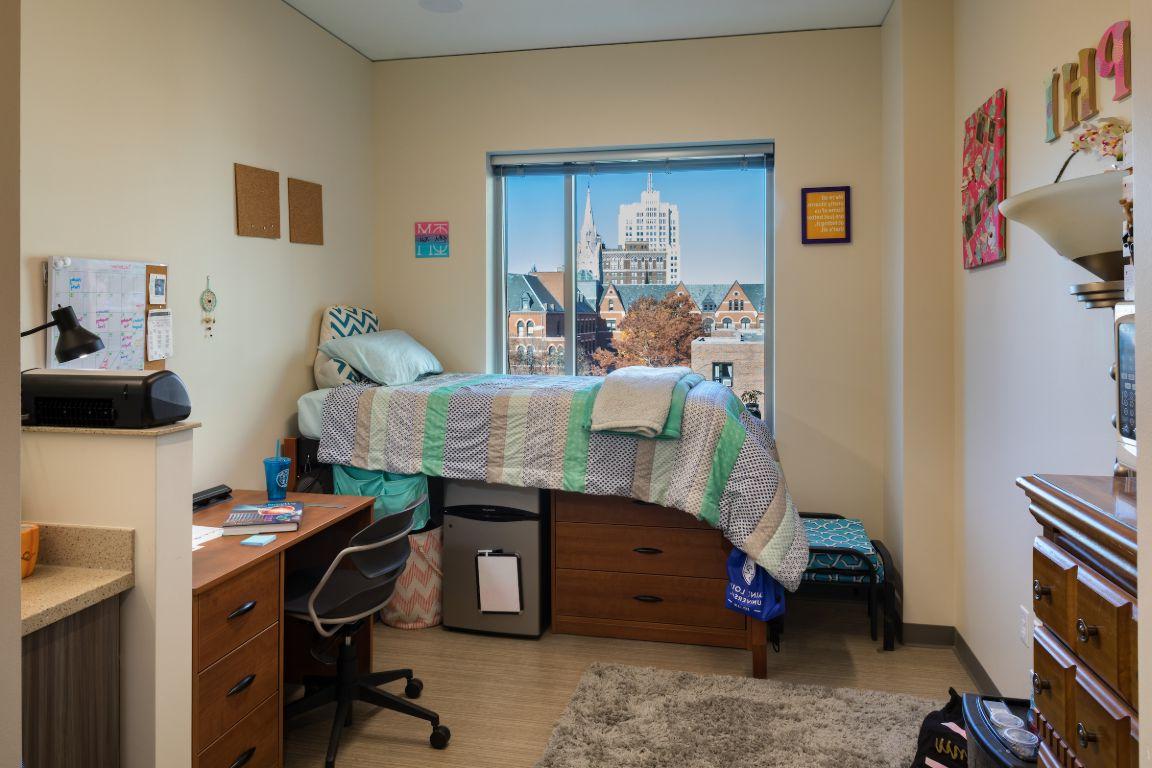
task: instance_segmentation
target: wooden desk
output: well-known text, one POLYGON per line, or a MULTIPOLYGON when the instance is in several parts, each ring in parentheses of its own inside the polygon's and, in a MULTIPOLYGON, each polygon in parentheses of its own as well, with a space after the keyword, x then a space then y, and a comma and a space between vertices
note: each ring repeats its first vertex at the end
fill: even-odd
MULTIPOLYGON (((192 751, 196 768, 226 768, 238 764, 251 768, 282 766, 284 683, 297 682, 306 674, 332 674, 332 670, 314 661, 308 651, 317 638, 310 623, 282 620, 286 574, 303 567, 326 567, 355 532, 371 523, 373 498, 365 497, 290 493, 287 499, 304 503, 341 504, 340 508, 306 507, 299 531, 278 534, 275 541, 264 547, 241 546, 242 536, 220 537, 193 553, 193 597, 192 636, 193 640, 192 751)), ((235 505, 266 503, 264 491, 234 491, 233 498, 193 514, 194 525, 220 526, 235 505)), ((369 670, 371 658, 371 627, 367 623, 356 640, 362 671, 369 670)))

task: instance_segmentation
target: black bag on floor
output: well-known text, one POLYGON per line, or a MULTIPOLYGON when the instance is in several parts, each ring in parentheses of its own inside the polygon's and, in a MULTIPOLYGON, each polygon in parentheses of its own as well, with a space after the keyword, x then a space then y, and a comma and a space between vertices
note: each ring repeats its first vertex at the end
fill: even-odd
POLYGON ((296 491, 303 493, 319 493, 330 494, 334 493, 334 485, 331 465, 322 463, 317 460, 317 454, 319 447, 319 441, 301 436, 297 443, 297 457, 299 472, 297 480, 296 491))
POLYGON ((918 739, 918 750, 911 768, 967 768, 967 741, 962 709, 962 698, 954 689, 949 688, 950 700, 942 709, 932 712, 925 717, 921 727, 918 739))

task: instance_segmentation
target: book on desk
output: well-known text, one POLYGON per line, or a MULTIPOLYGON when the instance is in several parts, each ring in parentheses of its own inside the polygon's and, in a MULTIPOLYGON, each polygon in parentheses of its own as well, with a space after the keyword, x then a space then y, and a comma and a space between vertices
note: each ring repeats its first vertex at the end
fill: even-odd
POLYGON ((247 506, 239 511, 234 510, 222 524, 222 536, 245 536, 256 534, 298 531, 303 512, 303 505, 298 502, 276 502, 267 504, 258 505, 253 508, 247 506))

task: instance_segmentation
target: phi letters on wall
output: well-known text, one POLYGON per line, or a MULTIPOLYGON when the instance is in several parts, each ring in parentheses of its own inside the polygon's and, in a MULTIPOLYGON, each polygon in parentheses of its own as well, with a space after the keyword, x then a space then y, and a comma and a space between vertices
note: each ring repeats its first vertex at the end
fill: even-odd
POLYGON ((1045 84, 1046 122, 1046 142, 1056 141, 1064 131, 1076 129, 1081 123, 1099 114, 1097 95, 1097 77, 1113 79, 1112 101, 1121 101, 1131 95, 1131 26, 1128 20, 1116 22, 1106 30, 1097 47, 1080 49, 1077 61, 1066 63, 1052 71, 1045 84))

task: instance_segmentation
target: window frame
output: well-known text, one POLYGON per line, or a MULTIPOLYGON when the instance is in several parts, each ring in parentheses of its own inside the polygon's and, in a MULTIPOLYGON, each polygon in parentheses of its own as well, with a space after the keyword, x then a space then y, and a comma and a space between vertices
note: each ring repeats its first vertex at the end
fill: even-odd
MULTIPOLYGON (((764 419, 773 427, 775 408, 775 242, 778 229, 775 212, 775 145, 770 139, 735 142, 535 151, 489 152, 486 157, 488 218, 489 225, 487 243, 488 269, 486 278, 488 298, 487 371, 495 373, 508 373, 508 361, 507 228, 504 206, 507 195, 506 180, 510 175, 545 173, 564 176, 564 280, 565 304, 564 317, 564 375, 576 375, 576 356, 579 352, 576 304, 575 262, 577 249, 579 202, 575 187, 576 176, 616 171, 599 169, 627 164, 627 171, 683 171, 716 167, 717 162, 731 162, 734 157, 756 158, 756 168, 763 168, 765 188, 763 275, 764 289, 763 319, 757 324, 764 330, 764 419)), ((670 238, 678 242, 678 228, 670 228, 670 238)))

